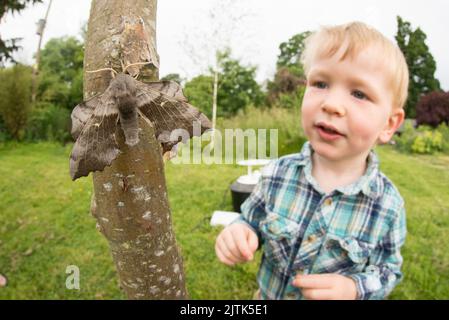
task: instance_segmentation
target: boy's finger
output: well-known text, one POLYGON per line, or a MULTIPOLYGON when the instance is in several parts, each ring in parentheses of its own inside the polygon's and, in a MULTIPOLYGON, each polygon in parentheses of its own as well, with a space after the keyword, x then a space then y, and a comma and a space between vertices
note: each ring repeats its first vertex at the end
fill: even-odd
POLYGON ((224 242, 227 248, 232 254, 234 257, 240 261, 245 260, 245 258, 243 255, 239 246, 241 241, 237 238, 238 230, 233 230, 235 231, 225 233, 223 236, 224 242))
POLYGON ((226 233, 223 238, 223 241, 221 241, 218 243, 219 247, 220 250, 223 255, 227 257, 227 259, 234 262, 234 263, 237 262, 242 261, 240 260, 242 259, 232 252, 236 250, 234 249, 229 247, 228 243, 229 244, 232 246, 233 241, 228 239, 226 233))
POLYGON ((235 229, 234 235, 235 239, 234 239, 240 254, 245 260, 248 259, 252 258, 252 254, 248 245, 247 239, 246 236, 245 231, 241 229, 237 229, 236 231, 235 229))
POLYGON ((258 239, 257 234, 253 233, 255 232, 250 231, 248 235, 248 244, 252 254, 257 250, 258 246, 258 239))
POLYGON ((225 253, 224 253, 222 248, 223 246, 222 242, 218 242, 217 240, 215 248, 216 254, 218 258, 221 262, 231 266, 235 264, 235 262, 228 258, 225 253))
POLYGON ((294 285, 301 288, 316 289, 328 289, 332 287, 333 285, 333 279, 331 276, 327 275, 300 275, 302 276, 297 276, 294 281, 294 285))
POLYGON ((335 295, 333 290, 325 289, 305 289, 301 290, 302 294, 306 299, 311 300, 330 300, 334 299, 335 295))
POLYGON ((234 265, 234 262, 233 262, 224 256, 221 251, 216 251, 216 254, 219 260, 223 263, 227 265, 232 266, 234 265))

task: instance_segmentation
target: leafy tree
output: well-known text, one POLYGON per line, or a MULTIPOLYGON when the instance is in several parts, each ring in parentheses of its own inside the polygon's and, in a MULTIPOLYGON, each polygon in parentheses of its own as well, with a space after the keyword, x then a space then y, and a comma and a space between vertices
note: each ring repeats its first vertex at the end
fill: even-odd
POLYGON ((280 51, 277 62, 277 70, 287 68, 291 74, 299 78, 304 77, 304 72, 302 64, 300 62, 300 58, 305 48, 305 39, 312 33, 308 31, 303 32, 293 36, 286 42, 281 43, 279 47, 280 51))
POLYGON ((442 123, 446 123, 446 125, 449 125, 449 92, 435 91, 421 97, 416 109, 416 120, 418 125, 422 125, 424 124, 429 125, 435 128, 442 123))
MULTIPOLYGON (((25 8, 27 4, 31 2, 33 4, 38 3, 43 1, 41 0, 0 0, 0 22, 4 15, 8 12, 14 13, 19 12, 25 8)), ((0 65, 7 61, 15 62, 12 56, 12 53, 20 48, 17 43, 20 41, 20 38, 9 39, 7 40, 2 40, 0 37, 0 65)))
POLYGON ((292 95, 298 92, 299 88, 300 87, 305 85, 305 81, 303 77, 300 77, 292 73, 289 68, 285 67, 281 67, 276 73, 273 81, 269 81, 267 85, 268 90, 267 101, 270 106, 274 105, 279 99, 281 95, 292 95))
POLYGON ((256 67, 241 65, 240 61, 232 58, 230 50, 229 49, 218 53, 219 78, 218 87, 218 116, 228 116, 236 114, 238 110, 243 110, 247 105, 251 104, 258 106, 262 104, 264 97, 260 87, 255 79, 256 67))
POLYGON ((212 115, 213 84, 213 76, 207 75, 199 75, 186 83, 184 90, 184 92, 190 103, 196 107, 210 118, 212 115))
MULTIPOLYGON (((240 61, 232 58, 230 50, 226 50, 218 54, 218 66, 219 70, 218 91, 218 116, 230 116, 236 114, 239 110, 243 110, 247 105, 251 104, 258 106, 262 103, 264 97, 260 87, 255 78, 256 67, 246 66, 241 65, 240 61)), ((210 74, 198 76, 187 82, 185 86, 185 93, 191 103, 207 115, 211 117, 212 111, 213 89, 214 80, 212 68, 210 74)))
POLYGON ((40 77, 38 92, 38 100, 45 103, 50 103, 70 110, 83 99, 83 63, 84 53, 83 44, 74 37, 65 37, 50 40, 41 52, 40 77))
POLYGON ((409 84, 408 99, 405 107, 406 117, 415 117, 416 113, 416 105, 422 95, 429 93, 433 91, 440 90, 440 83, 434 76, 436 69, 436 63, 425 42, 426 38, 426 34, 419 28, 412 30, 411 24, 398 16, 397 18, 398 30, 395 38, 399 47, 404 54, 409 70, 409 84))
POLYGON ((31 109, 31 85, 32 68, 18 64, 10 68, 0 70, 0 115, 9 134, 12 138, 18 140, 22 137, 31 109))
POLYGON ((30 114, 27 124, 25 134, 25 139, 29 141, 38 141, 42 140, 49 141, 57 141, 63 143, 72 141, 72 138, 70 134, 71 124, 70 116, 71 112, 67 109, 49 104, 41 104, 38 108, 34 108, 30 114))
POLYGON ((268 93, 267 98, 267 102, 270 106, 276 104, 281 96, 285 97, 289 95, 296 97, 300 91, 299 87, 305 85, 305 77, 303 67, 300 60, 302 54, 305 48, 305 39, 312 33, 308 31, 303 32, 293 36, 286 42, 281 43, 279 47, 280 51, 277 62, 277 69, 273 81, 269 81, 267 85, 268 93))
POLYGON ((2 18, 5 13, 9 12, 13 13, 18 12, 24 9, 28 3, 32 2, 32 4, 42 2, 42 0, 1 0, 0 3, 0 18, 2 18))

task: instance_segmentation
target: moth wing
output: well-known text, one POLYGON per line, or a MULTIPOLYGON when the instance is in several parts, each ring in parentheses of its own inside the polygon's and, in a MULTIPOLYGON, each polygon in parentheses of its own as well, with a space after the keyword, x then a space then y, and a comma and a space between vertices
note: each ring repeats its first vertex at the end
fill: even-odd
POLYGON ((177 82, 173 81, 158 81, 156 82, 144 83, 140 82, 138 83, 142 86, 140 87, 145 87, 162 93, 166 96, 170 98, 173 98, 179 101, 188 102, 187 98, 185 97, 183 93, 182 88, 177 82))
POLYGON ((79 123, 82 124, 83 120, 82 116, 86 116, 92 107, 94 107, 90 117, 86 121, 78 135, 70 157, 70 174, 73 181, 80 177, 87 176, 91 172, 98 171, 102 171, 105 167, 110 165, 120 152, 118 145, 115 138, 115 132, 117 127, 118 117, 118 112, 117 107, 113 99, 109 99, 109 95, 105 93, 99 96, 97 100, 89 100, 89 103, 80 104, 80 110, 77 114, 79 123))
POLYGON ((97 95, 88 100, 84 101, 76 106, 71 113, 72 127, 71 133, 74 140, 76 140, 87 122, 93 114, 95 110, 96 106, 98 106, 102 95, 97 95))
POLYGON ((173 138, 169 137, 174 130, 185 130, 181 132, 188 133, 188 138, 192 138, 194 135, 199 136, 212 127, 208 118, 196 108, 189 104, 183 93, 180 85, 172 81, 163 81, 148 83, 136 82, 138 106, 140 110, 152 123, 155 128, 155 133, 156 137, 160 142, 164 153, 171 150, 178 143, 182 140, 179 135, 175 134, 173 138), (200 130, 194 130, 195 121, 200 130))

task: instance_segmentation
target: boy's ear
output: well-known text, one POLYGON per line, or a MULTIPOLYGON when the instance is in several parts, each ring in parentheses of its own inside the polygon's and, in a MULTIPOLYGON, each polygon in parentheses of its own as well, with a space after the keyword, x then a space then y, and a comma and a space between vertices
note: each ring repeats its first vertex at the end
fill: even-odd
POLYGON ((393 110, 388 119, 388 121, 384 128, 379 136, 378 141, 380 144, 384 144, 388 142, 396 131, 404 121, 405 113, 403 109, 402 108, 398 108, 395 110, 393 110))

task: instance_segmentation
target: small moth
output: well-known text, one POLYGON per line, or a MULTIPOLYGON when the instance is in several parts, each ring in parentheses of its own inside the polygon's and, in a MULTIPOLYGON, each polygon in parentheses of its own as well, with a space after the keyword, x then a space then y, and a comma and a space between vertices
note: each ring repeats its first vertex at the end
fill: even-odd
POLYGON ((71 115, 72 121, 72 136, 76 141, 70 157, 70 174, 73 181, 94 171, 102 171, 105 167, 110 165, 120 152, 115 136, 116 128, 119 124, 126 139, 126 145, 135 146, 139 141, 138 117, 142 116, 147 118, 154 127, 156 137, 162 145, 163 154, 173 148, 179 141, 170 139, 170 133, 177 129, 185 129, 192 138, 194 133, 193 128, 195 121, 199 122, 201 129, 201 134, 211 127, 210 121, 204 114, 188 103, 179 84, 172 81, 165 81, 146 83, 140 82, 126 73, 120 73, 113 78, 108 87, 103 93, 81 103, 75 107, 71 115))

